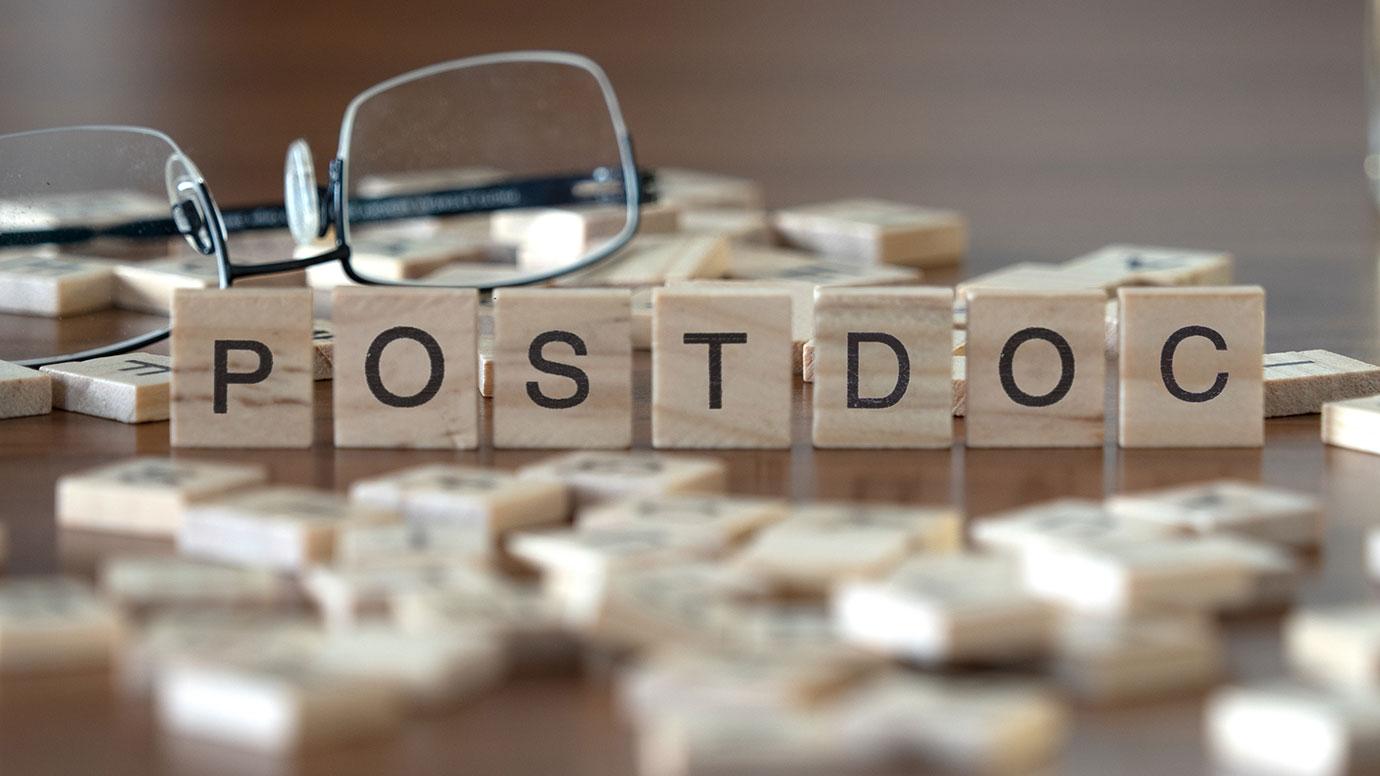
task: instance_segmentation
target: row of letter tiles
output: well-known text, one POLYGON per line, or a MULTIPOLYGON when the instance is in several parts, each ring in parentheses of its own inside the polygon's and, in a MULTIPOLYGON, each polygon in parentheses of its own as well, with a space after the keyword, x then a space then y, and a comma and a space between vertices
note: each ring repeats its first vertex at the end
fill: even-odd
MULTIPOLYGON (((1253 287, 1121 288, 1120 443, 1128 447, 1258 446, 1263 442, 1263 290, 1253 287)), ((345 289, 335 290, 335 441, 346 447, 474 448, 478 443, 476 292, 450 289, 345 289)), ((792 298, 781 291, 686 284, 654 291, 652 439, 661 448, 786 448, 792 434, 792 298)), ((312 437, 313 325, 309 290, 179 290, 174 300, 172 441, 175 446, 308 446, 312 437)), ((819 289, 816 308, 814 442, 821 447, 948 447, 952 438, 950 289, 911 287, 819 289)), ((496 297, 494 445, 506 448, 625 448, 633 441, 629 291, 617 289, 508 289, 496 297)), ((969 293, 967 432, 971 447, 1099 446, 1104 439, 1104 302, 1099 292, 980 289, 969 293)))

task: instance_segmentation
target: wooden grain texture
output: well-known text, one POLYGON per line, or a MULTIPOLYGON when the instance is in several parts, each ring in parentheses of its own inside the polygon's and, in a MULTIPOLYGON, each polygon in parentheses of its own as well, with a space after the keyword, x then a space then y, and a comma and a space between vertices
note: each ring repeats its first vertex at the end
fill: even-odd
POLYGON ((339 287, 333 291, 332 320, 334 331, 333 371, 334 443, 338 447, 470 449, 478 445, 476 352, 477 294, 474 290, 454 289, 339 287))
POLYGON ((171 443, 178 447, 308 447, 312 442, 313 404, 312 296, 309 290, 207 290, 177 289, 173 301, 171 443), (219 347, 225 355, 221 402, 217 402, 216 353, 219 347))
POLYGON ((654 291, 652 414, 654 446, 661 448, 784 448, 790 446, 793 372, 791 297, 785 292, 766 290, 740 290, 712 284, 702 286, 697 284, 654 291))
POLYGON ((44 372, 4 361, 0 361, 0 418, 12 418, 48 414, 52 408, 52 392, 51 377, 44 372))
POLYGON ((1264 358, 1264 388, 1265 418, 1318 413, 1325 403, 1380 394, 1380 367, 1324 350, 1303 351, 1266 354, 1264 358))
POLYGON ((632 443, 630 292, 617 289, 502 289, 495 296, 493 445, 510 448, 626 448, 632 443))
POLYGON ((1104 333, 1105 295, 1099 291, 1063 292, 987 290, 977 290, 968 297, 969 325, 965 348, 967 385, 966 444, 971 447, 1099 447, 1103 444, 1105 379, 1104 333))
POLYGON ((1263 441, 1263 373, 1265 297, 1260 287, 1126 288, 1120 289, 1120 394, 1119 443, 1124 447, 1259 447, 1263 441))
POLYGON ((893 288, 820 288, 815 299, 815 332, 810 356, 813 369, 812 435, 815 446, 829 448, 946 448, 952 443, 951 326, 953 295, 948 288, 901 287, 893 288))

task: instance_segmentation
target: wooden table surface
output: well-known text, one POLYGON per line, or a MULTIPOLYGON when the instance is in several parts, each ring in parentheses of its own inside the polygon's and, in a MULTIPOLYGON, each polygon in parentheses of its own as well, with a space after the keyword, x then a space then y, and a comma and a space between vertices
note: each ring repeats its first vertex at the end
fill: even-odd
MULTIPOLYGON (((1227 249, 1238 255, 1238 280, 1266 286, 1268 349, 1326 348, 1374 362, 1378 358, 1374 209, 1360 167, 1365 151, 1362 6, 1359 2, 969 3, 694 3, 675 10, 622 0, 591 10, 488 0, 396 8, 389 4, 186 4, 126 2, 99 9, 56 2, 41 15, 22 4, 0 9, 2 130, 84 121, 131 121, 169 128, 198 160, 224 203, 271 193, 288 139, 306 133, 326 155, 340 110, 352 92, 407 67, 482 50, 558 46, 588 52, 609 66, 646 161, 737 172, 761 179, 776 205, 841 195, 874 194, 963 209, 973 221, 973 250, 962 275, 1020 260, 1061 260, 1113 241, 1227 249)), ((412 720, 398 736, 284 764, 158 736, 147 705, 113 693, 107 676, 0 683, 0 773, 387 773, 619 774, 632 771, 631 742, 599 677, 571 675, 518 680, 453 714, 412 720)), ((788 452, 726 452, 732 492, 958 505, 974 516, 1054 497, 1087 496, 1230 476, 1320 493, 1326 504, 1325 544, 1301 591, 1303 602, 1345 601, 1373 595, 1363 573, 1362 536, 1379 521, 1380 457, 1323 447, 1316 416, 1269 421, 1262 450, 965 450, 918 452, 816 451, 809 445, 809 387, 797 385, 795 446, 788 452)), ((90 570, 94 557, 140 544, 58 534, 53 521, 53 483, 63 474, 134 454, 168 455, 167 423, 131 426, 60 412, 0 423, 0 518, 12 534, 11 574, 90 570)), ((1129 775, 1203 772, 1199 697, 1109 710, 1082 710, 1060 773, 1129 775)), ((317 384, 317 444, 309 451, 175 452, 176 457, 262 461, 278 480, 341 490, 357 478, 425 461, 452 460, 511 468, 540 454, 485 449, 463 454, 338 450, 330 445, 329 383, 317 384)), ((1281 671, 1277 617, 1259 617, 1230 623, 1231 673, 1243 678, 1281 671)), ((643 357, 636 373, 637 446, 648 444, 648 365, 643 357)), ((1109 433, 1116 426, 1109 387, 1109 433)))

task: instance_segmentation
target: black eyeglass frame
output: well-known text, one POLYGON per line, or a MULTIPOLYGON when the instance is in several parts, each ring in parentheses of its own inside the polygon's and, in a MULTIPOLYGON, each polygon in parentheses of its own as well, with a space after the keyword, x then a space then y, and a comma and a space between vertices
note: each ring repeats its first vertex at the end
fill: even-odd
MULTIPOLYGON (((334 226, 336 247, 317 256, 258 264, 234 264, 229 250, 227 232, 269 229, 288 227, 287 204, 221 211, 196 168, 171 138, 157 130, 126 126, 65 127, 37 132, 79 129, 129 131, 156 136, 166 141, 196 177, 188 187, 204 217, 178 202, 172 204, 173 218, 125 225, 115 229, 56 229, 0 235, 0 245, 23 245, 84 240, 99 236, 126 236, 125 230, 142 235, 186 235, 201 254, 216 255, 220 288, 231 288, 237 279, 289 272, 338 261, 349 280, 362 285, 443 288, 475 288, 487 292, 498 288, 539 283, 586 269, 608 258, 632 240, 640 224, 640 204, 655 201, 655 177, 637 167, 631 137, 607 74, 592 60, 576 53, 554 51, 516 51, 451 60, 404 73, 357 94, 345 111, 336 158, 330 163, 328 185, 318 191, 318 237, 325 237, 334 226), (623 193, 618 199, 626 204, 626 219, 620 232, 574 263, 551 270, 482 284, 441 285, 379 279, 361 275, 352 267, 349 234, 351 202, 348 197, 349 147, 356 112, 369 98, 399 85, 464 68, 527 62, 567 65, 579 68, 595 79, 608 110, 618 148, 623 193), (203 230, 209 240, 191 239, 203 230)), ((573 184, 589 177, 576 175, 401 197, 458 196, 463 199, 493 201, 492 193, 507 189, 518 193, 514 204, 410 212, 404 217, 491 212, 506 209, 567 204, 581 200, 549 195, 567 181, 573 198, 573 184)), ((170 326, 97 348, 62 355, 19 360, 14 363, 34 367, 132 352, 167 338, 172 333, 170 326)))

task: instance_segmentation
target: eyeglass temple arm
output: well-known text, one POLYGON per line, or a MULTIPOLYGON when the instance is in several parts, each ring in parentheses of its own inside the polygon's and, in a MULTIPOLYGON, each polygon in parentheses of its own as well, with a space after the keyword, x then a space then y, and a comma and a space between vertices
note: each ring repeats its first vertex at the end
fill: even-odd
MULTIPOLYGON (((590 184, 589 176, 585 174, 525 179, 491 186, 452 189, 350 200, 351 223, 368 223, 411 218, 485 213, 506 209, 581 204, 613 203, 622 200, 622 195, 582 191, 582 184, 590 184)), ((103 237, 132 239, 170 237, 183 233, 173 219, 150 219, 124 223, 108 227, 69 227, 0 233, 0 246, 9 247, 80 243, 103 237)), ((287 211, 282 203, 221 210, 221 219, 227 232, 236 232, 288 228, 287 211)), ((639 200, 643 204, 656 201, 654 172, 638 171, 641 182, 639 200)), ((320 195, 328 197, 329 191, 323 188, 320 195)))

